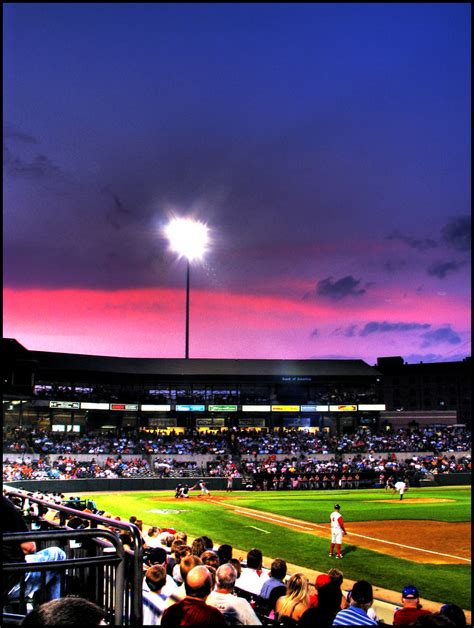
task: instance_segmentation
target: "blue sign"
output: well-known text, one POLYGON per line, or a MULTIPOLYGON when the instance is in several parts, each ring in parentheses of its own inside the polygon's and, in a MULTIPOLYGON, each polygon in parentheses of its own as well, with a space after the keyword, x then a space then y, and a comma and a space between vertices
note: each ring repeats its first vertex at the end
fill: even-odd
POLYGON ((205 410, 205 406, 203 405, 176 405, 176 411, 197 411, 201 412, 205 410))

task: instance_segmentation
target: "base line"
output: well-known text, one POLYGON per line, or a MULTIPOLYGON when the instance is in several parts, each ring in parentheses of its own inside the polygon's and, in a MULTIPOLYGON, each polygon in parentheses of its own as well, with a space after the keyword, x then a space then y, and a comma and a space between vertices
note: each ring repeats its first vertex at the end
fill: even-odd
MULTIPOLYGON (((355 533, 348 533, 348 536, 355 536, 373 541, 413 550, 456 559, 471 563, 471 559, 425 549, 406 545, 399 543, 355 533)), ((250 512, 237 507, 235 508, 235 512, 256 518, 270 521, 288 526, 300 528, 307 531, 311 531, 312 528, 320 528, 327 530, 327 527, 319 524, 308 524, 310 527, 298 524, 288 520, 265 516, 259 512, 250 512)))

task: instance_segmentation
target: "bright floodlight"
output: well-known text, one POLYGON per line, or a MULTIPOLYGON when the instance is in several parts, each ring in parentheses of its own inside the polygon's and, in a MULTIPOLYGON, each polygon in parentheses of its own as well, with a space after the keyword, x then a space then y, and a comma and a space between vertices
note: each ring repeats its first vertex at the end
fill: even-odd
POLYGON ((209 239, 207 226, 203 223, 186 218, 174 218, 164 229, 165 234, 169 241, 171 250, 177 253, 181 257, 185 257, 190 262, 196 260, 201 259, 206 251, 209 239))

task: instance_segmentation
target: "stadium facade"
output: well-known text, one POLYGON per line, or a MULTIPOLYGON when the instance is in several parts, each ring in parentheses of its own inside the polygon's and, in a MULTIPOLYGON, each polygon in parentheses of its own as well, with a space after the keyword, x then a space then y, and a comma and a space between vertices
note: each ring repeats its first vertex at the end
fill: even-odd
POLYGON ((470 425, 470 358, 457 363, 405 365, 402 358, 379 358, 377 368, 359 360, 266 360, 122 358, 36 351, 29 351, 14 339, 2 339, 4 398, 4 425, 38 426, 59 431, 83 431, 87 429, 167 429, 196 428, 200 429, 297 427, 315 430, 325 429, 339 433, 350 432, 361 425, 378 429, 382 424, 403 425, 409 421, 445 424, 464 423, 470 425))

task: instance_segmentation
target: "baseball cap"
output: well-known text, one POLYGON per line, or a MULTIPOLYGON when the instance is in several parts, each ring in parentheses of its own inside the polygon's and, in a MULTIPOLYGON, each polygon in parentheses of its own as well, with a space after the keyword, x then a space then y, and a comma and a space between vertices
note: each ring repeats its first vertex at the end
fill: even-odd
POLYGON ((338 510, 340 509, 340 505, 339 504, 336 504, 335 503, 334 508, 338 510))
POLYGON ((419 597, 419 594, 417 588, 413 585, 409 585, 405 586, 402 592, 402 597, 405 598, 410 599, 410 598, 414 599, 419 597))
POLYGON ((160 547, 150 549, 148 553, 149 562, 152 564, 163 564, 167 559, 167 553, 165 549, 160 547))
POLYGON ((315 581, 315 584, 316 588, 320 588, 327 584, 331 583, 331 577, 327 574, 322 574, 318 575, 315 581))
POLYGON ((368 581, 362 580, 355 583, 352 590, 351 595, 351 599, 361 604, 370 603, 373 599, 373 591, 372 586, 368 581))

